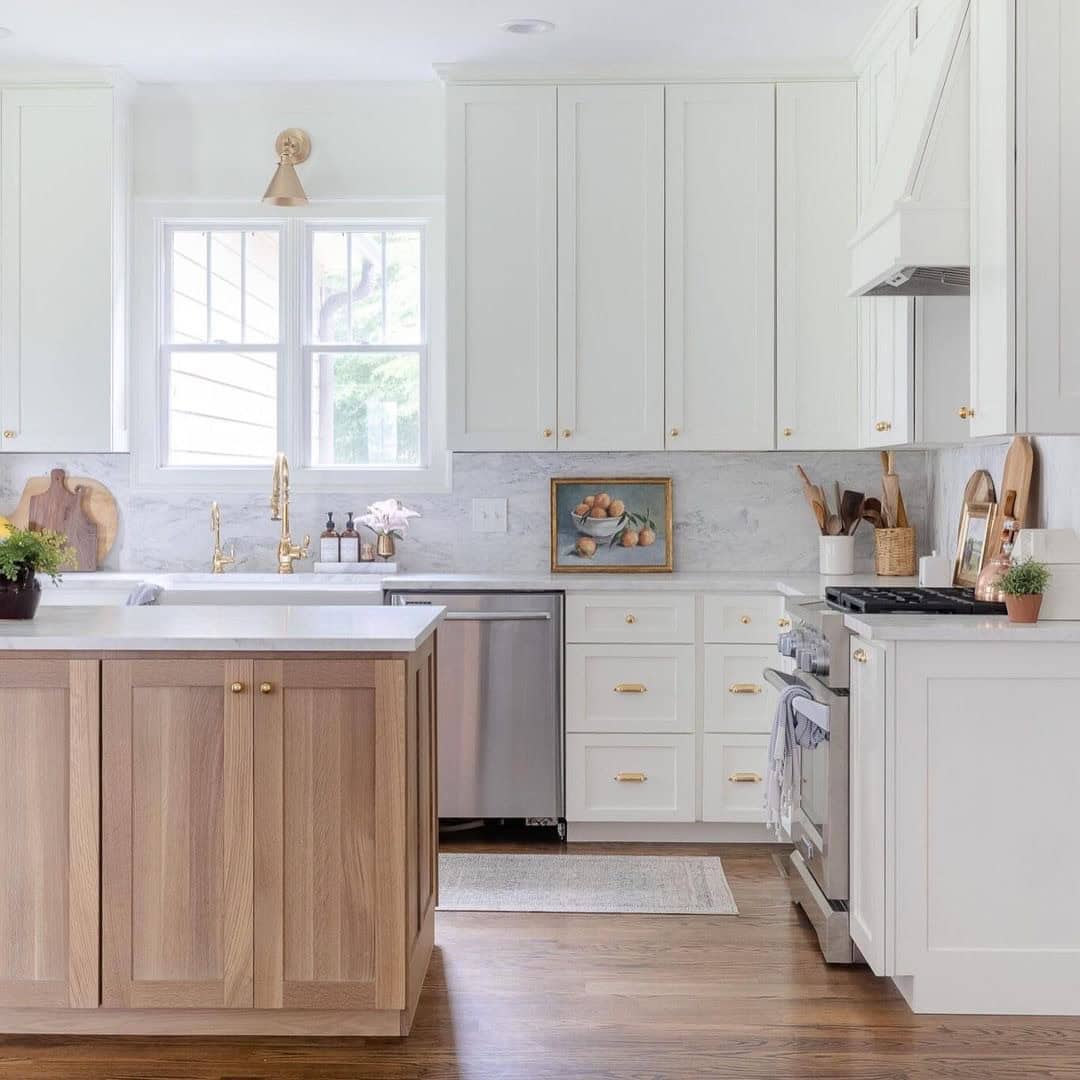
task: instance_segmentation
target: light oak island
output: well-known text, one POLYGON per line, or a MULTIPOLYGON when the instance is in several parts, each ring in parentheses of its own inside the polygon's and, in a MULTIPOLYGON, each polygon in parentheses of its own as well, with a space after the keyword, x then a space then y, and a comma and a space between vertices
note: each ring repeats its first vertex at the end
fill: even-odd
POLYGON ((135 1034, 399 1035, 408 1033, 431 955, 437 882, 435 771, 435 639, 442 608, 259 607, 43 608, 34 621, 0 626, 0 1031, 135 1034))

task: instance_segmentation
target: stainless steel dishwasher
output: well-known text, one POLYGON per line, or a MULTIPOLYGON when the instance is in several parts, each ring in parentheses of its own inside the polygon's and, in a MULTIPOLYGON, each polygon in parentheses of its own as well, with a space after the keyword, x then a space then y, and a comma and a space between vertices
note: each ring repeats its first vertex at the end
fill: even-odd
POLYGON ((563 598, 561 593, 418 593, 387 590, 390 604, 437 604, 447 607, 447 616, 438 633, 438 811, 441 819, 526 819, 527 823, 557 825, 564 817, 562 649, 563 598))

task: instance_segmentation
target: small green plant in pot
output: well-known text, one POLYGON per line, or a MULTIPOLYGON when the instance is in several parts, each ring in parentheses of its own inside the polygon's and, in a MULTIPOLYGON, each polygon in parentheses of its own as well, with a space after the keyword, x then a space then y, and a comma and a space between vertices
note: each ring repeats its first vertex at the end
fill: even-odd
POLYGON ((997 587, 1004 595, 1010 621, 1021 623, 1037 623, 1044 592, 1051 577, 1049 569, 1046 565, 1029 558, 1023 562, 1013 563, 997 582, 997 587))
POLYGON ((61 569, 68 564, 74 553, 66 538, 50 530, 34 531, 12 528, 5 537, 0 538, 0 619, 33 619, 40 601, 41 587, 36 575, 40 573, 49 576, 55 584, 59 581, 61 569))

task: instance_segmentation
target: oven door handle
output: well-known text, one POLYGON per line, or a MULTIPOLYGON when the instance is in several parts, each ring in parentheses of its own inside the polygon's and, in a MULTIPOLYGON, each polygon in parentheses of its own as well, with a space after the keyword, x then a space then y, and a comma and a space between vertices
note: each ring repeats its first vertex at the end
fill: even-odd
POLYGON ((781 692, 793 686, 805 686, 799 678, 774 668, 765 668, 763 672, 764 679, 772 686, 781 692))

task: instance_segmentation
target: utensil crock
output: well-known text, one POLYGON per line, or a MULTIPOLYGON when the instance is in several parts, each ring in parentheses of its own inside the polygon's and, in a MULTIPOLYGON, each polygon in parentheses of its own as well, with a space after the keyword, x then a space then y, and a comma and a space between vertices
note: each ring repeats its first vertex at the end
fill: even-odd
POLYGON ((854 574, 855 540, 853 536, 837 535, 821 535, 819 539, 819 572, 823 575, 838 576, 854 574))

